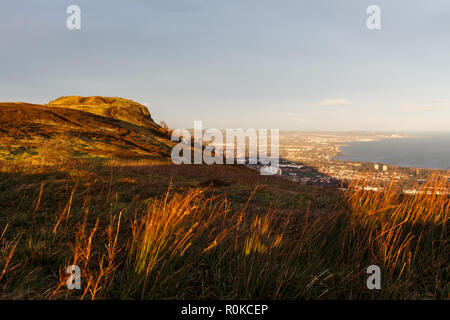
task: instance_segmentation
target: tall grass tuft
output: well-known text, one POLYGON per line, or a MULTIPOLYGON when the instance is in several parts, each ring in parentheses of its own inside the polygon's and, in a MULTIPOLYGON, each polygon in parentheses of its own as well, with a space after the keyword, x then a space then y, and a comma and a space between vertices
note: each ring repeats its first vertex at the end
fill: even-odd
MULTIPOLYGON (((403 193, 393 177, 390 183, 378 186, 378 192, 367 190, 369 181, 353 181, 345 192, 326 190, 332 195, 338 195, 332 204, 314 199, 302 200, 304 189, 295 189, 300 195, 296 208, 281 208, 274 203, 271 207, 261 198, 268 194, 256 189, 251 193, 227 183, 219 193, 214 187, 178 189, 173 185, 161 195, 138 196, 123 189, 135 184, 138 178, 147 179, 152 170, 143 165, 135 169, 134 179, 116 181, 112 171, 103 177, 86 175, 58 176, 62 183, 49 180, 44 184, 37 178, 30 184, 25 172, 15 175, 10 167, 0 181, 0 188, 14 190, 14 197, 1 192, 0 202, 21 210, 7 210, 0 218, 0 293, 3 298, 97 299, 410 299, 449 299, 449 267, 448 222, 450 206, 447 175, 437 174, 408 194, 403 193), (377 264, 382 270, 382 290, 368 290, 366 286, 366 268, 377 264), (82 273, 82 290, 68 290, 66 269, 69 265, 78 265, 82 273), (31 193, 35 197, 27 203, 31 193)), ((284 182, 277 182, 276 190, 294 197, 298 194, 291 189, 284 189, 284 182)), ((131 168, 123 167, 124 172, 131 172, 131 168)), ((193 177, 199 172, 191 168, 193 177)), ((226 179, 224 170, 219 178, 226 179)), ((231 170, 237 175, 237 168, 231 170)))

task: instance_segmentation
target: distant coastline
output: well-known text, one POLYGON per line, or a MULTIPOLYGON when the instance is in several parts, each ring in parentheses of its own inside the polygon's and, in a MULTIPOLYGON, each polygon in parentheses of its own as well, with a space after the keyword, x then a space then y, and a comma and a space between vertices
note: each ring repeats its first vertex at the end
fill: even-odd
POLYGON ((373 137, 361 139, 359 139, 355 141, 344 141, 341 143, 336 145, 336 154, 332 155, 332 160, 341 160, 339 159, 335 159, 335 158, 343 155, 342 149, 340 148, 344 147, 348 147, 352 145, 351 144, 355 143, 364 142, 373 142, 382 141, 390 139, 403 139, 407 138, 411 139, 416 138, 420 138, 420 136, 413 135, 399 134, 396 134, 392 135, 377 135, 373 137))
POLYGON ((378 163, 401 167, 409 168, 432 169, 445 170, 449 168, 450 160, 450 133, 443 133, 441 134, 436 134, 419 136, 415 135, 409 135, 371 139, 347 142, 337 147, 338 152, 332 157, 332 161, 362 162, 360 163, 378 163))

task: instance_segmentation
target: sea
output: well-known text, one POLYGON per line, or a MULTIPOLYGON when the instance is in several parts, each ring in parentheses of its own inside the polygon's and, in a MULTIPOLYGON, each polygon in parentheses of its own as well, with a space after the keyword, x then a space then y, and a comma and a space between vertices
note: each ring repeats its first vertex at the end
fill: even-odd
POLYGON ((332 159, 339 160, 361 162, 370 162, 402 167, 424 168, 437 169, 450 169, 450 132, 442 133, 434 133, 408 133, 406 138, 391 138, 378 141, 371 141, 351 142, 341 147, 341 153, 332 159))

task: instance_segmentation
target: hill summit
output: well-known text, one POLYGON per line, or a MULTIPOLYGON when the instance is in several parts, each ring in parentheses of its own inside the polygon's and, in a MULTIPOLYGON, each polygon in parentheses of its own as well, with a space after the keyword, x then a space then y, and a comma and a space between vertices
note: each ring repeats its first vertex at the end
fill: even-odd
POLYGON ((0 159, 33 158, 42 158, 45 153, 57 156, 64 153, 72 157, 128 158, 169 159, 171 147, 175 144, 170 140, 169 132, 154 122, 148 109, 143 105, 128 99, 96 96, 90 97, 69 96, 59 98, 47 104, 33 104, 18 102, 13 103, 9 102, 0 103, 0 159))
POLYGON ((131 123, 139 126, 148 127, 155 129, 158 127, 154 122, 148 109, 143 105, 131 100, 117 97, 110 97, 92 96, 88 97, 74 96, 64 96, 66 97, 61 97, 48 103, 48 107, 60 107, 73 109, 91 113, 106 117, 131 123))

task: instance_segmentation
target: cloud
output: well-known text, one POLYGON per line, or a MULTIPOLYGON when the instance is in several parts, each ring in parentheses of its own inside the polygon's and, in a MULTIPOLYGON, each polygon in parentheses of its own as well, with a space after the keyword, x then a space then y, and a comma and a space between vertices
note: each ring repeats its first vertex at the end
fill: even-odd
POLYGON ((334 107, 347 105, 351 103, 351 101, 347 99, 343 98, 339 98, 337 99, 326 99, 319 102, 313 104, 314 107, 334 107))
POLYGON ((432 99, 424 101, 418 102, 412 105, 404 105, 401 107, 402 111, 407 112, 422 112, 435 111, 442 110, 448 107, 450 107, 450 100, 438 99, 432 99))

